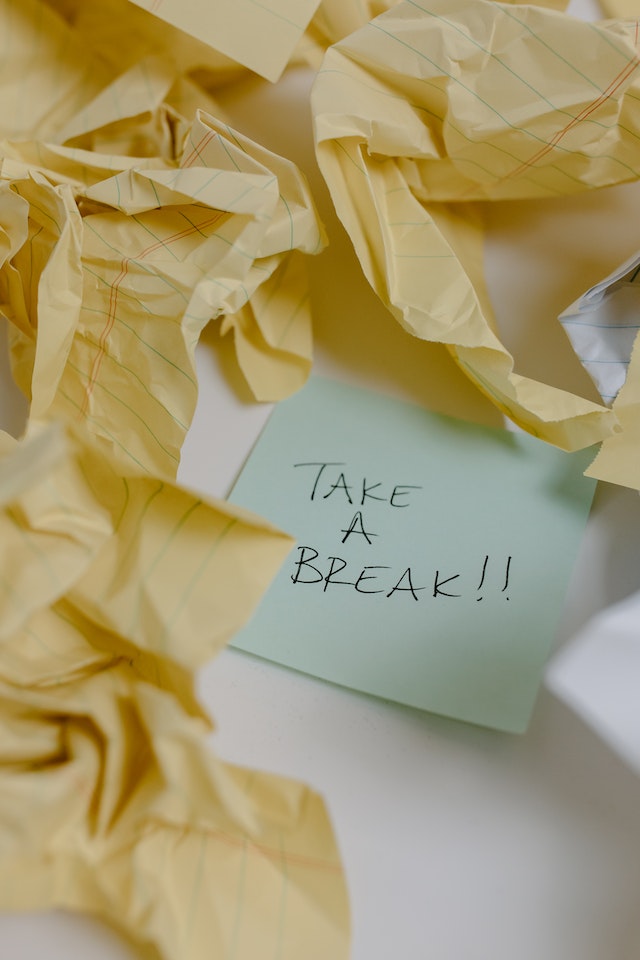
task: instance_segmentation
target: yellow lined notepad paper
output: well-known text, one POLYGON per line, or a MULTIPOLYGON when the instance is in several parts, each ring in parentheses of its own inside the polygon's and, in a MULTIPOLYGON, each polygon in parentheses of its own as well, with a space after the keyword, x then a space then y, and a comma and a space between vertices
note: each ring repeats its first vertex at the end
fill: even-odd
POLYGON ((310 309, 303 254, 320 251, 324 238, 305 180, 293 164, 246 139, 215 114, 215 101, 188 75, 193 65, 214 66, 194 39, 171 44, 172 27, 129 35, 117 9, 136 11, 138 28, 146 15, 128 4, 104 4, 126 39, 117 49, 87 27, 101 18, 70 3, 0 0, 0 160, 0 301, 8 322, 13 374, 31 403, 26 436, 20 441, 0 434, 0 721, 4 734, 0 757, 0 907, 21 910, 61 907, 102 915, 164 960, 207 960, 212 954, 250 960, 263 950, 282 958, 347 956, 349 936, 346 885, 322 798, 301 783, 220 763, 207 747, 211 723, 194 693, 195 673, 246 622, 291 545, 290 539, 253 515, 183 490, 173 479, 196 401, 195 350, 203 326, 214 318, 233 336, 239 365, 256 397, 275 400, 302 385, 311 364, 310 309))
POLYGON ((83 88, 81 77, 92 74, 92 58, 70 26, 46 11, 47 33, 37 41, 35 2, 20 5, 6 1, 0 7, 0 23, 6 25, 7 66, 27 80, 30 95, 23 112, 7 111, 0 119, 0 227, 7 239, 0 257, 0 295, 11 323, 12 364, 17 381, 32 403, 31 415, 83 420, 114 457, 162 476, 175 476, 182 444, 196 405, 194 352, 201 331, 212 318, 222 320, 222 332, 232 332, 240 366, 256 398, 274 401, 303 385, 311 365, 311 316, 303 254, 321 251, 325 239, 305 180, 294 164, 257 145, 205 111, 183 118, 170 103, 181 93, 181 79, 168 59, 150 56, 113 78, 97 69, 98 82, 83 88), (36 42, 45 52, 32 71, 36 42))
MULTIPOLYGON (((322 0, 318 9, 301 40, 296 53, 315 68, 319 68, 324 54, 329 47, 366 25, 370 21, 398 4, 401 0, 322 0)), ((539 6, 562 10, 567 6, 567 0, 540 0, 539 6)), ((513 0, 515 4, 520 0, 513 0)))
POLYGON ((135 4, 188 33, 208 43, 214 48, 272 81, 278 80, 318 4, 320 0, 131 0, 135 4))
POLYGON ((533 434, 568 450, 586 446, 610 436, 618 426, 615 413, 594 402, 518 374, 512 357, 500 340, 482 276, 482 225, 478 201, 558 196, 638 178, 640 68, 636 22, 588 23, 536 6, 518 6, 479 0, 404 1, 328 51, 312 93, 318 158, 338 212, 349 233, 369 281, 400 323, 413 335, 446 344, 463 370, 505 413, 533 434))
POLYGON ((252 959, 264 951, 286 959, 347 957, 348 923, 344 883, 335 844, 322 800, 306 787, 286 779, 232 767, 217 760, 205 744, 210 725, 193 692, 192 669, 210 657, 247 619, 292 542, 259 519, 229 505, 200 499, 175 485, 132 472, 119 473, 82 434, 39 428, 20 445, 4 436, 0 466, 0 664, 0 845, 0 907, 30 911, 57 906, 105 916, 137 942, 153 944, 164 960, 207 960, 213 955, 252 959))

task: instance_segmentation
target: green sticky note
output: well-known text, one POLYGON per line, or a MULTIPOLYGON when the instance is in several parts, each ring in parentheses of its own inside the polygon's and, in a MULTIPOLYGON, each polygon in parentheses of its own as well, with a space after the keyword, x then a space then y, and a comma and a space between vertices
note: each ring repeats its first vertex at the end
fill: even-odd
POLYGON ((294 536, 297 542, 248 626, 233 639, 234 647, 336 683, 408 705, 498 729, 521 733, 527 727, 596 485, 581 474, 594 455, 592 450, 570 455, 524 434, 480 426, 441 415, 358 388, 315 377, 299 393, 277 405, 233 489, 231 500, 258 513, 294 536))

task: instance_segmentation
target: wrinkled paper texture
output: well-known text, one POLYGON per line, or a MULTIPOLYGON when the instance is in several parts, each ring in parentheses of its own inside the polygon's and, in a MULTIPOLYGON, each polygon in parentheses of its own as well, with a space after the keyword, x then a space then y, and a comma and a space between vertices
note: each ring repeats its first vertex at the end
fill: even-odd
POLYGON ((429 4, 406 0, 329 50, 312 91, 318 162, 371 285, 407 331, 420 338, 445 343, 461 367, 499 408, 527 431, 567 450, 592 445, 620 429, 615 413, 601 405, 516 373, 513 358, 500 340, 484 284, 482 269, 482 224, 478 201, 552 197, 638 178, 638 97, 640 86, 635 23, 590 24, 537 6, 516 6, 480 0, 433 0, 429 4))
POLYGON ((205 0, 131 0, 137 5, 193 36, 200 38, 214 48, 272 81, 277 80, 286 66, 297 43, 318 5, 319 0, 228 0, 216 0, 212 3, 205 0))
POLYGON ((26 432, 20 441, 0 433, 0 723, 4 732, 0 754, 0 908, 23 910, 63 907, 100 915, 166 960, 230 957, 347 957, 349 920, 345 884, 331 826, 321 797, 300 783, 219 762, 209 749, 210 720, 195 696, 195 673, 247 621, 291 546, 291 540, 256 516, 187 491, 175 483, 180 452, 197 400, 194 352, 203 327, 214 318, 233 336, 239 365, 257 399, 275 400, 302 386, 311 365, 310 309, 303 254, 319 252, 325 240, 305 180, 293 164, 234 132, 220 115, 210 88, 238 73, 238 65, 123 0, 84 6, 74 0, 0 0, 0 310, 8 317, 12 373, 31 404, 26 432))
POLYGON ((54 906, 100 913, 138 942, 153 944, 166 960, 198 960, 217 956, 346 957, 346 895, 337 852, 322 800, 300 783, 219 763, 204 739, 211 725, 194 696, 192 670, 210 657, 249 616, 291 545, 290 539, 236 506, 201 499, 170 483, 133 472, 122 473, 79 433, 36 426, 20 445, 4 436, 0 475, 0 720, 3 732, 0 754, 0 904, 3 909, 41 909, 54 906))
MULTIPOLYGON (((33 64, 35 38, 26 39, 28 14, 35 16, 36 3, 19 4, 6 0, 0 4, 0 24, 4 18, 8 54, 2 77, 27 78, 29 97, 17 116, 10 112, 0 117, 0 305, 11 321, 11 350, 15 378, 31 402, 31 416, 83 420, 114 457, 162 476, 175 476, 183 439, 193 416, 197 394, 194 353, 201 330, 213 317, 222 319, 222 331, 233 331, 238 361, 258 400, 275 400, 302 386, 311 366, 311 330, 307 280, 302 254, 319 252, 325 240, 305 181, 293 164, 256 145, 201 109, 188 121, 168 103, 177 77, 169 61, 151 55, 109 82, 92 65, 91 49, 45 7, 44 55, 33 64)), ((0 84, 0 94, 24 100, 24 91, 0 84)))
MULTIPOLYGON (((370 21, 398 4, 402 0, 322 0, 316 12, 298 45, 292 62, 302 59, 316 69, 320 67, 324 54, 329 47, 363 27, 370 21)), ((567 0, 540 0, 539 6, 561 10, 566 7, 567 0)), ((515 4, 521 0, 513 0, 515 4)))

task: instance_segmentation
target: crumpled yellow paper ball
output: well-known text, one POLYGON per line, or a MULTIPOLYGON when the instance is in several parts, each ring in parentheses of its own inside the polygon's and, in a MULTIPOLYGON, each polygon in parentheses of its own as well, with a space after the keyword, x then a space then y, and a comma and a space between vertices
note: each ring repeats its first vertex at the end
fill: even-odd
MULTIPOLYGON (((3 496, 0 471, 0 503, 5 502, 0 563, 5 590, 0 597, 0 635, 7 643, 38 612, 53 605, 64 609, 62 620, 85 633, 96 648, 127 657, 152 658, 156 671, 163 662, 166 669, 194 670, 212 657, 246 621, 293 544, 291 538, 254 515, 228 503, 197 496, 173 482, 147 476, 140 470, 119 471, 82 430, 64 431, 60 425, 33 425, 34 436, 16 444, 0 467, 21 477, 21 489, 3 496)), ((47 648, 47 633, 42 632, 42 648, 47 648)))
POLYGON ((602 405, 516 373, 513 358, 500 339, 484 284, 482 265, 482 226, 480 202, 558 196, 639 178, 640 75, 635 22, 588 23, 533 5, 518 6, 484 0, 436 0, 428 6, 415 0, 405 0, 329 50, 311 91, 318 159, 337 211, 350 236, 369 282, 402 326, 413 336, 445 344, 462 369, 499 408, 527 431, 563 448, 574 449, 597 443, 617 429, 616 415, 602 405))
POLYGON ((288 959, 346 957, 346 903, 338 855, 322 800, 308 788, 288 780, 218 762, 205 745, 203 722, 186 714, 172 695, 141 679, 126 661, 116 661, 80 679, 18 687, 0 680, 0 785, 1 908, 16 910, 59 907, 101 915, 139 943, 151 943, 165 960, 207 960, 212 956, 259 957, 274 954, 288 959))
POLYGON ((32 424, 29 437, 18 444, 4 434, 0 444, 0 710, 0 908, 30 910, 56 906, 102 915, 137 941, 153 944, 164 960, 208 960, 212 955, 304 957, 347 957, 348 904, 337 849, 322 800, 310 789, 287 779, 237 768, 216 760, 205 742, 211 724, 193 694, 193 668, 211 656, 248 617, 292 542, 256 517, 225 503, 205 501, 171 483, 133 472, 119 473, 83 431, 32 424))
POLYGON ((31 416, 82 419, 116 459, 137 464, 155 475, 175 476, 183 440, 193 415, 197 394, 194 353, 202 329, 211 319, 220 318, 222 332, 232 331, 240 367, 258 400, 277 400, 303 385, 311 366, 311 318, 304 256, 321 250, 325 239, 305 179, 293 163, 264 149, 201 109, 188 119, 176 110, 185 81, 169 58, 149 56, 116 77, 113 66, 92 58, 90 44, 83 45, 69 24, 33 0, 21 8, 0 7, 0 29, 7 38, 15 77, 29 74, 30 96, 17 116, 5 112, 0 119, 0 305, 11 321, 11 349, 14 375, 31 402, 31 416), (40 6, 42 54, 33 62, 29 19, 40 6))

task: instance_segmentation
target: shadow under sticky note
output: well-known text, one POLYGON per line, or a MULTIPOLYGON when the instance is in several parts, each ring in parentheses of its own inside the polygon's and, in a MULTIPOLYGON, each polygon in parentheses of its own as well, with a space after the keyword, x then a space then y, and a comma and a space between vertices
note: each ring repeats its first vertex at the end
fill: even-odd
POLYGON ((420 407, 315 376, 301 391, 276 407, 234 486, 230 500, 258 512, 298 540, 250 623, 233 640, 234 647, 338 684, 425 710, 511 732, 523 732, 527 727, 596 485, 581 474, 593 457, 592 449, 569 455, 525 434, 481 426, 429 412, 420 407))

